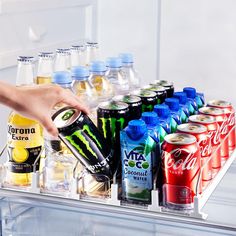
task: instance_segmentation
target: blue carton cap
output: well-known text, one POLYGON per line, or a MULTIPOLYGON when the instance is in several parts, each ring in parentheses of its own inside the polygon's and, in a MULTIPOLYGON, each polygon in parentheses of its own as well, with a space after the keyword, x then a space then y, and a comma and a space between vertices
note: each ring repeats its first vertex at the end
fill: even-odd
POLYGON ((82 66, 75 66, 77 67, 72 67, 71 72, 71 76, 75 78, 74 79, 78 80, 83 79, 89 77, 89 73, 90 74, 88 69, 86 67, 82 66))
POLYGON ((187 96, 185 92, 174 92, 173 97, 178 99, 180 104, 186 104, 187 102, 187 96))
POLYGON ((150 125, 155 126, 159 124, 160 122, 156 113, 154 112, 143 112, 142 115, 141 119, 147 124, 145 125, 150 125))
POLYGON ((105 72, 107 69, 105 63, 102 61, 93 61, 91 62, 90 71, 95 72, 105 72))
POLYGON ((129 133, 133 136, 139 136, 145 133, 147 129, 147 127, 144 121, 142 120, 133 120, 128 123, 128 127, 127 128, 129 133))
POLYGON ((179 100, 175 98, 166 98, 165 100, 165 104, 169 106, 170 110, 177 111, 179 110, 179 100))
POLYGON ((168 106, 164 104, 158 104, 160 105, 155 105, 154 108, 154 112, 156 112, 158 116, 159 117, 164 119, 169 117, 170 113, 170 110, 168 106))
POLYGON ((133 63, 133 55, 130 53, 120 53, 119 55, 120 59, 121 57, 122 63, 133 63))
POLYGON ((117 57, 109 57, 108 59, 107 57, 106 64, 107 66, 111 68, 118 68, 122 67, 122 63, 121 58, 117 57))
POLYGON ((192 87, 185 87, 183 90, 183 92, 185 92, 188 98, 195 98, 196 96, 196 89, 192 87))
POLYGON ((52 78, 52 82, 56 84, 67 84, 72 82, 72 78, 69 72, 64 71, 60 71, 58 72, 54 72, 52 78))

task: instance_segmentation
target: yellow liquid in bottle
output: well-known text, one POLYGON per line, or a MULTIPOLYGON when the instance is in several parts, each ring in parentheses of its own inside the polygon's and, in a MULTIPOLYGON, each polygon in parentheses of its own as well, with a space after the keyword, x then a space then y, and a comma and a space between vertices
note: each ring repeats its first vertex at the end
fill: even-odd
POLYGON ((36 80, 36 84, 51 84, 52 80, 52 78, 51 77, 47 77, 37 76, 36 80))
POLYGON ((113 86, 112 85, 106 77, 98 75, 94 75, 91 79, 91 82, 95 88, 99 97, 103 99, 101 100, 105 100, 111 98, 114 94, 113 86))
POLYGON ((8 144, 9 168, 7 175, 7 179, 6 180, 8 184, 18 186, 30 186, 32 179, 32 174, 33 164, 36 159, 41 153, 43 142, 42 128, 39 123, 33 120, 24 117, 14 112, 12 112, 9 117, 8 122, 8 144))

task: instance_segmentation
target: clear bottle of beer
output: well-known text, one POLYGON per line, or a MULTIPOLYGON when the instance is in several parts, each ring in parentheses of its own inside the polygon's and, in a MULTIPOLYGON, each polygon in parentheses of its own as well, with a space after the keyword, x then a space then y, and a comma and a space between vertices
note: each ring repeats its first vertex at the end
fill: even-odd
POLYGON ((53 66, 54 58, 54 54, 51 52, 40 52, 38 55, 39 58, 38 67, 36 82, 38 84, 49 84, 52 82, 53 66))
POLYGON ((71 65, 71 61, 70 57, 71 57, 70 49, 66 48, 61 48, 56 50, 56 56, 54 66, 54 70, 55 72, 62 71, 70 71, 71 65))

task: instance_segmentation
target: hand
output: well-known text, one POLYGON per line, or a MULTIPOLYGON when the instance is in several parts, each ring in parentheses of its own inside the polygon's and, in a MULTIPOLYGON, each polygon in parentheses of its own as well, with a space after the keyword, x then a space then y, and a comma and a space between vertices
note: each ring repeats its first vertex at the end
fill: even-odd
POLYGON ((51 118, 53 108, 59 103, 63 103, 71 106, 86 113, 87 114, 89 112, 85 105, 71 92, 56 85, 40 85, 36 86, 28 86, 16 87, 15 99, 13 99, 11 106, 15 111, 24 116, 38 121, 47 131, 49 133, 55 137, 58 136, 58 131, 56 127, 51 118))

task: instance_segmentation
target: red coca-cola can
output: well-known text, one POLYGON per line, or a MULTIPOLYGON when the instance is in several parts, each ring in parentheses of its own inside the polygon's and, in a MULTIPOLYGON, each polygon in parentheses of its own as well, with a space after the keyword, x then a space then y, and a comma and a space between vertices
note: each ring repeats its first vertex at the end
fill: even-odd
POLYGON ((219 125, 219 129, 221 140, 221 156, 224 160, 224 162, 226 158, 227 160, 229 156, 229 144, 227 135, 228 133, 228 121, 227 116, 224 111, 223 109, 212 107, 203 107, 199 109, 199 113, 202 114, 209 115, 215 117, 216 120, 219 125))
POLYGON ((163 181, 163 205, 169 208, 181 210, 185 210, 192 209, 193 205, 193 198, 196 194, 201 193, 201 181, 200 177, 201 160, 200 149, 196 139, 193 135, 186 134, 180 133, 168 134, 170 135, 165 136, 164 141, 162 145, 162 159, 163 181))
POLYGON ((212 179, 212 171, 211 152, 212 154, 211 142, 210 138, 209 138, 207 129, 204 125, 192 123, 185 123, 187 124, 182 124, 177 127, 177 132, 179 133, 183 133, 190 134, 196 137, 198 143, 200 148, 201 158, 201 169, 202 173, 201 173, 203 184, 202 182, 203 187, 207 186, 208 182, 212 179))
POLYGON ((229 146, 230 150, 234 150, 236 145, 236 141, 235 124, 235 111, 231 103, 226 101, 220 100, 212 100, 207 103, 207 106, 211 107, 215 107, 218 108, 223 109, 225 113, 227 116, 228 120, 229 138, 229 146))
POLYGON ((208 132, 208 135, 211 141, 211 145, 212 149, 211 159, 212 165, 213 175, 219 171, 221 167, 221 158, 220 139, 220 132, 218 123, 217 123, 215 118, 213 116, 205 115, 197 114, 199 115, 193 115, 189 117, 189 122, 203 125, 207 128, 208 132))

